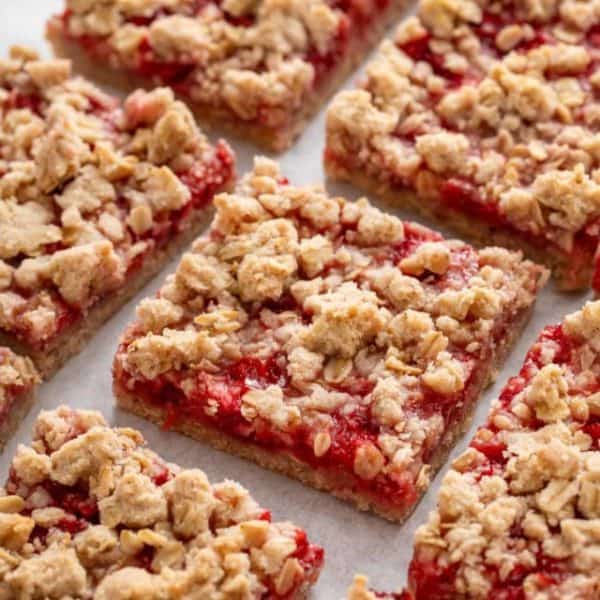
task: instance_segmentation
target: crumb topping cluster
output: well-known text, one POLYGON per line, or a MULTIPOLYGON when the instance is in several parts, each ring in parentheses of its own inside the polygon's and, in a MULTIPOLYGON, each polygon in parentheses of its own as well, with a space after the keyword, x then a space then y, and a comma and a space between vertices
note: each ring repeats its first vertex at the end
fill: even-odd
POLYGON ((179 597, 218 600, 243 600, 287 598, 317 576, 322 560, 322 549, 308 544, 304 532, 289 522, 271 523, 269 512, 262 510, 245 489, 231 480, 212 485, 200 469, 183 469, 165 462, 145 446, 140 432, 126 428, 109 428, 100 413, 59 408, 54 411, 41 413, 36 423, 34 440, 30 447, 20 446, 14 458, 7 484, 0 497, 0 598, 127 600, 135 598, 150 600, 179 597))
POLYGON ((259 157, 252 172, 242 179, 234 193, 216 196, 217 214, 209 236, 198 239, 156 297, 138 305, 138 320, 125 334, 115 362, 117 380, 130 391, 147 381, 158 381, 147 400, 170 406, 173 386, 185 398, 173 410, 217 423, 234 434, 261 441, 269 430, 274 438, 270 443, 294 450, 302 446, 302 460, 344 463, 361 480, 428 485, 427 454, 440 443, 446 428, 469 400, 469 383, 482 376, 481 367, 504 337, 512 319, 530 306, 545 272, 516 254, 495 247, 477 251, 460 241, 447 241, 431 231, 375 209, 364 198, 355 203, 327 195, 320 187, 296 187, 287 183, 275 163, 259 157))
POLYGON ((600 302, 590 302, 580 311, 566 317, 562 325, 546 329, 531 350, 519 375, 511 380, 492 407, 487 423, 479 431, 467 451, 456 460, 444 479, 439 495, 437 509, 416 533, 416 550, 411 569, 411 584, 418 592, 434 588, 428 578, 437 579, 457 595, 476 599, 490 598, 496 590, 521 590, 532 600, 551 598, 596 598, 600 590, 599 566, 600 553, 600 390, 598 354, 600 348, 600 302))
POLYGON ((563 251, 571 252, 578 234, 597 238, 596 222, 600 214, 600 159, 597 129, 600 113, 597 97, 600 86, 600 11, 598 1, 552 0, 541 2, 534 0, 501 2, 497 0, 421 0, 417 16, 407 19, 398 27, 394 39, 383 42, 359 90, 340 92, 328 112, 328 150, 333 160, 346 161, 387 182, 411 187, 424 197, 477 210, 484 218, 502 221, 534 237, 548 240, 563 251))
POLYGON ((299 107, 316 80, 319 61, 325 61, 340 49, 349 25, 348 18, 342 10, 323 0, 262 0, 258 2, 243 0, 225 0, 221 2, 198 2, 191 0, 145 0, 133 2, 110 0, 99 3, 77 0, 66 0, 67 10, 61 22, 54 25, 63 29, 67 37, 84 40, 86 49, 109 60, 111 65, 136 71, 161 83, 171 84, 197 102, 226 107, 242 120, 258 120, 271 127, 283 123, 290 111, 299 107))
POLYGON ((58 331, 67 311, 84 312, 99 298, 122 285, 128 273, 141 264, 144 256, 174 235, 185 209, 207 202, 200 192, 203 185, 214 190, 229 179, 232 159, 226 146, 215 152, 198 129, 189 110, 166 89, 134 93, 122 105, 81 78, 72 78, 69 60, 39 60, 31 50, 14 47, 9 58, 0 60, 0 328, 32 343, 42 344, 58 331), (197 180, 198 193, 189 187, 197 180))
POLYGON ((33 364, 29 358, 17 355, 7 348, 0 346, 0 416, 4 415, 6 411, 10 410, 11 404, 17 394, 26 390, 30 389, 40 381, 38 374, 33 364))

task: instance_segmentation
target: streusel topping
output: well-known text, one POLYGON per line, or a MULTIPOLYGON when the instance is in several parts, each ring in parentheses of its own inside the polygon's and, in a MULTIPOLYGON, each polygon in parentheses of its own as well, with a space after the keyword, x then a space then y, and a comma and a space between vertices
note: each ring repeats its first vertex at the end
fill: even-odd
POLYGON ((600 214, 600 177, 597 126, 600 115, 596 92, 600 84, 598 30, 600 18, 597 1, 552 0, 541 2, 534 0, 501 2, 497 0, 422 0, 417 15, 400 24, 393 40, 384 41, 359 90, 340 92, 328 112, 328 152, 332 160, 349 161, 348 169, 358 167, 388 183, 409 186, 423 196, 451 205, 465 203, 485 219, 494 218, 570 252, 577 234, 597 237, 596 222, 600 214))
POLYGON ((580 311, 566 317, 561 326, 546 328, 531 350, 519 375, 511 380, 492 407, 487 423, 480 429, 468 450, 456 460, 444 479, 439 495, 437 509, 416 533, 416 551, 411 570, 411 585, 417 589, 423 572, 444 581, 456 595, 476 599, 490 598, 496 590, 522 590, 528 599, 566 598, 570 599, 597 598, 600 591, 599 565, 600 547, 600 389, 598 357, 600 346, 600 302, 590 302, 580 311))
MULTIPOLYGON (((138 309, 138 320, 126 333, 115 362, 117 379, 129 389, 151 380, 187 395, 191 414, 232 427, 235 435, 254 436, 268 427, 284 447, 307 443, 310 457, 344 461, 363 481, 390 478, 428 484, 427 451, 438 444, 449 421, 459 406, 473 377, 482 376, 477 368, 490 357, 492 344, 503 337, 510 321, 532 304, 543 270, 507 251, 494 247, 478 252, 462 242, 444 240, 437 234, 374 209, 365 198, 355 203, 328 196, 320 187, 296 187, 286 182, 276 164, 260 157, 232 194, 221 194, 215 200, 217 211, 211 234, 196 241, 155 299, 145 300, 138 309), (349 445, 340 422, 348 420, 360 434, 349 445)), ((147 400, 162 402, 163 396, 153 392, 147 400)), ((167 390, 163 401, 170 407, 167 390)))
POLYGON ((189 110, 166 89, 133 93, 122 106, 83 79, 70 77, 70 62, 61 60, 40 61, 28 49, 13 48, 9 59, 0 60, 0 327, 32 343, 41 344, 55 333, 68 311, 84 312, 98 299, 123 284, 130 270, 141 264, 143 257, 177 232, 172 221, 197 202, 188 184, 205 176, 210 185, 229 172, 216 172, 220 160, 198 129, 189 110))
POLYGON ((40 379, 38 374, 33 364, 29 358, 17 355, 7 348, 0 346, 0 417, 5 415, 6 411, 10 410, 12 402, 17 394, 29 390, 34 386, 39 383, 40 379))
POLYGON ((239 120, 257 120, 270 128, 282 123, 289 117, 289 111, 299 108, 318 77, 317 69, 325 67, 334 57, 347 37, 349 21, 343 9, 323 0, 280 0, 204 2, 163 0, 84 2, 77 0, 66 0, 67 12, 51 26, 63 28, 66 36, 72 39, 85 39, 84 49, 107 61, 113 66, 129 69, 154 78, 155 82, 172 85, 195 101, 229 109, 239 120))
POLYGON ((0 496, 0 598, 22 598, 120 600, 136 598, 154 600, 179 597, 223 600, 286 597, 318 574, 322 558, 322 549, 308 544, 304 532, 289 522, 271 523, 269 512, 262 510, 246 490, 232 480, 212 485, 200 469, 182 469, 161 459, 146 447, 140 432, 126 428, 109 428, 100 413, 59 408, 54 411, 41 413, 36 423, 34 440, 30 447, 20 446, 13 461, 7 485, 0 496))

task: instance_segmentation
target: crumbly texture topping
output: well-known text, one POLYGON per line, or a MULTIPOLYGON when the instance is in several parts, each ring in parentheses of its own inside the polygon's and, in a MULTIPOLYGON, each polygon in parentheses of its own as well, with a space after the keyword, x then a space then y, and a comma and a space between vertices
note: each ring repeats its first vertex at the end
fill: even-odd
POLYGON ((582 237, 597 239, 596 221, 600 215, 600 169, 597 127, 600 111, 597 97, 600 75, 597 65, 597 36, 600 14, 598 1, 538 0, 421 0, 417 16, 408 18, 398 27, 394 39, 384 41, 359 90, 341 92, 329 108, 327 153, 331 159, 350 169, 358 168, 387 183, 410 187, 424 197, 468 212, 477 211, 494 224, 500 222, 569 254, 582 237))
MULTIPOLYGON (((445 432, 461 414, 440 410, 447 403, 460 406, 474 401, 471 382, 483 377, 494 345, 503 341, 516 315, 529 308, 545 272, 515 253, 492 247, 478 252, 462 242, 444 240, 432 231, 381 212, 362 199, 355 203, 328 196, 320 187, 296 187, 286 182, 276 164, 260 157, 233 193, 216 196, 217 213, 210 234, 197 240, 155 298, 141 303, 137 321, 126 333, 114 364, 117 379, 126 389, 143 392, 144 381, 177 389, 182 398, 174 410, 225 428, 229 434, 262 439, 268 429, 276 440, 271 445, 293 450, 305 446, 314 458, 342 465, 370 488, 382 483, 427 486, 429 471, 424 455, 440 444, 445 432)), ((150 393, 147 401, 156 402, 157 394, 150 393)), ((398 502, 407 501, 399 489, 398 502)))
POLYGON ((454 597, 481 599, 493 597, 497 591, 520 593, 529 600, 597 598, 600 593, 599 561, 600 551, 600 389, 598 354, 600 347, 600 302, 589 302, 582 310, 568 316, 560 326, 546 328, 530 351, 519 375, 511 380, 492 407, 487 422, 477 433, 468 450, 456 459, 443 481, 436 510, 431 513, 428 523, 417 530, 410 580, 416 598, 422 598, 418 590, 434 590, 437 582, 454 597))
POLYGON ((166 89, 134 93, 122 105, 81 78, 71 78, 69 61, 57 60, 41 61, 28 49, 14 48, 9 58, 0 61, 0 328, 33 345, 43 345, 65 324, 69 313, 82 314, 101 298, 124 284, 127 275, 160 243, 176 234, 178 215, 190 205, 200 208, 204 199, 188 187, 192 173, 198 187, 217 188, 230 178, 231 158, 224 146, 220 151, 230 162, 224 165, 198 129, 189 110, 166 89))
POLYGON ((0 416, 6 416, 6 412, 10 410, 13 402, 19 394, 24 393, 30 390, 39 383, 40 379, 38 374, 33 364, 29 358, 17 355, 7 348, 0 346, 0 416))
POLYGON ((157 600, 179 597, 213 600, 247 600, 295 597, 296 591, 316 578, 322 562, 322 549, 307 543, 305 533, 289 522, 271 523, 270 514, 259 507, 246 490, 232 480, 212 485, 200 469, 183 469, 167 463, 147 448, 139 431, 125 428, 110 429, 99 413, 60 408, 39 414, 31 446, 19 446, 7 483, 0 496, 0 598, 40 599, 157 600))
MULTIPOLYGON (((344 54, 353 12, 349 8, 335 7, 323 0, 229 0, 197 3, 189 0, 145 0, 133 2, 106 0, 100 3, 66 0, 67 16, 53 19, 50 27, 69 39, 77 40, 85 36, 85 49, 115 67, 132 70, 153 78, 156 83, 172 84, 196 102, 226 109, 241 121, 257 121, 272 129, 290 120, 290 112, 299 108, 317 81, 319 71, 327 61, 338 61, 337 55, 344 54)), ((368 11, 364 5, 358 10, 361 19, 367 19, 368 11)))

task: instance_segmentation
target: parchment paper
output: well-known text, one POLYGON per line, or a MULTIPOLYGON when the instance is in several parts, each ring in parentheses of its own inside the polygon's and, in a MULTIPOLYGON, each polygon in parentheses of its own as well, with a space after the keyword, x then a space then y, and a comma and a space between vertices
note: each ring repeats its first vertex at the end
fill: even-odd
MULTIPOLYGON (((343 599, 354 574, 358 572, 368 574, 375 588, 391 591, 404 585, 414 531, 432 509, 441 477, 437 477, 410 519, 401 526, 391 524, 377 517, 364 514, 324 493, 315 491, 285 477, 271 473, 241 459, 230 456, 174 433, 166 433, 146 422, 114 408, 111 390, 111 363, 119 335, 134 315, 135 306, 143 298, 155 292, 164 278, 175 267, 173 262, 102 328, 81 354, 74 358, 50 381, 41 386, 38 405, 34 407, 0 457, 0 482, 6 477, 11 458, 19 443, 29 443, 33 422, 39 410, 52 408, 62 403, 75 407, 100 410, 112 424, 140 428, 152 448, 167 459, 187 467, 201 467, 214 482, 231 477, 247 487, 263 506, 272 510, 275 519, 291 519, 306 528, 311 540, 325 546, 326 566, 311 598, 321 600, 343 599)), ((579 308, 591 294, 559 295, 551 282, 540 295, 534 315, 494 385, 481 398, 471 431, 456 447, 452 457, 465 448, 476 426, 483 421, 490 403, 507 379, 518 371, 526 351, 543 326, 562 320, 564 315, 579 308)), ((62 0, 0 0, 0 56, 6 56, 9 46, 16 43, 36 47, 45 57, 50 54, 44 39, 45 20, 64 5, 62 0)), ((284 173, 296 184, 323 182, 324 178, 321 161, 324 139, 324 109, 292 149, 280 157, 284 173)), ((238 158, 238 172, 243 173, 251 166, 255 148, 242 142, 230 140, 238 158)), ((328 185, 329 190, 353 199, 361 195, 350 186, 328 185)), ((430 224, 410 214, 398 211, 399 216, 430 224)), ((345 84, 349 88, 358 76, 355 72, 345 84)))

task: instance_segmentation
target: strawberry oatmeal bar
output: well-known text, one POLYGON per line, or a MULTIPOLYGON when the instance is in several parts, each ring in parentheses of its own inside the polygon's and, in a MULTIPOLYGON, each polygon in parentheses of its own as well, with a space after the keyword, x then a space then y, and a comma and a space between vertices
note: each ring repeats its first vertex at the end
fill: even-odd
POLYGON ((218 123, 271 149, 282 150, 291 144, 315 112, 380 38, 385 28, 406 4, 406 0, 140 0, 134 2, 119 0, 66 0, 66 11, 50 20, 47 33, 57 55, 72 58, 81 72, 117 87, 129 88, 133 85, 169 85, 186 100, 203 123, 218 123))
POLYGON ((100 413, 72 410, 63 406, 54 411, 39 414, 31 447, 20 446, 13 460, 5 489, 0 489, 0 597, 9 599, 84 600, 166 600, 178 598, 205 600, 301 600, 318 577, 323 561, 323 549, 308 542, 305 532, 290 522, 273 522, 269 511, 262 509, 243 487, 230 480, 212 485, 200 469, 184 469, 166 462, 146 447, 142 434, 130 428, 109 428, 100 413))
MULTIPOLYGON (((486 424, 480 428, 470 446, 453 464, 443 481, 436 510, 430 514, 428 523, 417 530, 414 555, 409 570, 409 597, 418 600, 490 599, 507 600, 597 600, 600 596, 600 302, 590 302, 580 311, 566 317, 562 324, 546 328, 531 349, 518 376, 511 378, 493 406, 486 424)), ((368 592, 364 577, 355 581, 353 600, 366 600, 387 597, 368 592)))
POLYGON ((598 139, 600 75, 600 12, 596 1, 556 0, 421 0, 417 16, 402 22, 392 40, 385 41, 368 69, 360 89, 339 93, 328 112, 325 164, 330 177, 351 181, 392 202, 408 206, 482 244, 496 244, 523 250, 532 258, 551 267, 562 289, 593 287, 600 290, 600 270, 593 276, 600 229, 600 148, 598 139))
POLYGON ((36 370, 30 359, 16 355, 10 349, 0 346, 0 452, 4 446, 7 440, 12 434, 34 401, 36 387, 40 380, 36 370))
POLYGON ((210 233, 196 241, 158 295, 139 304, 136 321, 124 334, 114 362, 114 388, 119 404, 125 409, 296 478, 399 522, 410 512, 454 442, 467 425, 480 391, 488 382, 523 325, 546 275, 545 270, 506 250, 492 247, 478 252, 460 241, 446 241, 438 234, 413 223, 405 223, 370 206, 366 199, 353 203, 327 196, 321 187, 295 187, 286 181, 275 163, 261 157, 233 193, 216 196, 217 214, 210 233))
POLYGON ((32 357, 44 377, 54 372, 120 305, 147 281, 178 248, 189 242, 206 222, 213 193, 227 188, 233 179, 234 161, 231 150, 221 141, 213 149, 198 129, 189 110, 167 89, 133 93, 122 105, 81 78, 71 78, 69 60, 41 61, 29 49, 13 48, 10 58, 0 62, 0 342, 32 357))

